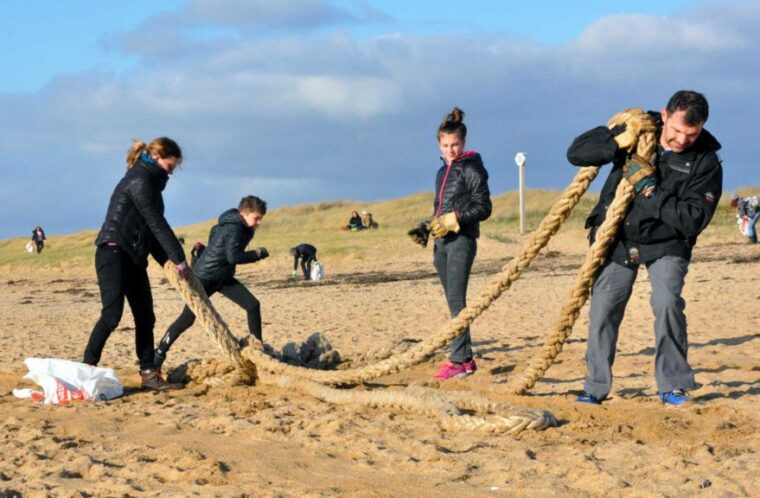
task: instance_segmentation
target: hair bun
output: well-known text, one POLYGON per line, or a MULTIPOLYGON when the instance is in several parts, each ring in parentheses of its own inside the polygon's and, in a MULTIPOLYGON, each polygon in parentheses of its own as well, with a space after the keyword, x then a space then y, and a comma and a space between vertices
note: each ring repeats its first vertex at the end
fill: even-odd
POLYGON ((452 123, 462 123, 464 118, 464 111, 457 107, 454 107, 450 113, 446 116, 445 121, 452 123))

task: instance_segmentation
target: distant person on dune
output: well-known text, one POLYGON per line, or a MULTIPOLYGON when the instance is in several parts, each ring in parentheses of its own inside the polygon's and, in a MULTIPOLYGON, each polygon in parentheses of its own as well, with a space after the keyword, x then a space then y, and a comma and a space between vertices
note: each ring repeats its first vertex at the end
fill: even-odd
MULTIPOLYGON (((443 164, 436 174, 435 183, 434 216, 429 224, 430 233, 435 239, 433 254, 435 268, 444 290, 451 317, 456 317, 466 306, 466 293, 472 265, 476 256, 480 222, 486 220, 491 214, 492 206, 488 184, 488 174, 479 153, 465 150, 467 128, 463 122, 464 112, 456 107, 444 119, 437 131, 437 138, 443 164)), ((434 377, 440 379, 462 378, 475 372, 477 367, 473 355, 470 331, 468 326, 452 343, 448 361, 443 363, 434 377)))
POLYGON ((362 213, 362 223, 365 228, 372 229, 376 229, 380 226, 374 219, 372 214, 365 210, 362 213))
POLYGON ((352 211, 352 214, 346 227, 347 229, 356 231, 357 230, 361 230, 365 228, 363 224, 362 218, 357 211, 352 211))
MULTIPOLYGON (((208 244, 196 261, 192 264, 192 272, 198 279, 209 297, 218 292, 246 311, 249 331, 258 341, 262 341, 262 324, 259 301, 247 288, 234 277, 237 265, 257 262, 270 256, 267 249, 262 247, 247 251, 246 247, 253 238, 258 227, 267 211, 266 202, 255 196, 246 196, 241 199, 237 209, 230 209, 221 214, 217 224, 210 229, 208 244)), ((177 319, 170 325, 155 351, 155 366, 160 369, 172 345, 195 321, 195 315, 186 305, 177 319)))
POLYGON ((206 247, 202 242, 198 241, 197 240, 194 244, 193 248, 191 250, 191 260, 192 264, 195 264, 196 260, 201 256, 206 247))
POLYGON ((44 242, 46 238, 44 230, 40 226, 36 226, 32 233, 31 240, 35 243, 37 255, 41 252, 44 247, 44 242))
POLYGON ((179 389, 183 385, 167 383, 161 376, 154 362, 154 342, 153 332, 155 321, 152 295, 147 270, 149 253, 161 266, 168 260, 172 261, 181 277, 186 279, 190 277, 190 270, 180 243, 165 218, 162 192, 171 175, 182 160, 182 152, 176 142, 166 137, 159 137, 148 144, 135 140, 127 155, 127 171, 112 193, 105 220, 95 242, 96 246, 95 264, 102 304, 101 316, 92 331, 84 353, 83 362, 95 366, 99 363, 106 342, 122 318, 125 297, 128 301, 134 318, 136 348, 143 388, 156 390, 179 389))
POLYGON ((613 166, 601 192, 599 200, 586 221, 592 243, 596 230, 602 223, 613 200, 618 183, 624 179, 634 187, 635 197, 592 287, 586 360, 588 374, 578 402, 598 404, 607 398, 612 386, 612 367, 615 357, 619 329, 640 265, 646 266, 652 288, 650 302, 654 315, 655 349, 654 358, 656 382, 661 402, 671 405, 680 405, 689 401, 688 391, 697 387, 687 356, 688 347, 685 302, 681 295, 693 249, 698 237, 711 221, 722 193, 722 165, 717 153, 721 145, 703 126, 708 117, 708 103, 704 96, 696 92, 683 90, 675 93, 661 112, 633 113, 625 124, 597 127, 577 137, 569 147, 567 157, 572 164, 579 166, 600 166, 612 162, 613 166), (641 131, 655 132, 657 147, 654 165, 633 153, 641 131))

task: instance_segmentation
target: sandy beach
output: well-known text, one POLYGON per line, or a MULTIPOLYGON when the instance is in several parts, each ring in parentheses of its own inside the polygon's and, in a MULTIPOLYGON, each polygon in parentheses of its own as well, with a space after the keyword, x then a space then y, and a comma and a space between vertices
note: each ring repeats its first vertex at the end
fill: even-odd
MULTIPOLYGON (((700 386, 688 407, 672 408, 659 403, 653 373, 653 324, 646 271, 641 271, 622 326, 612 396, 603 406, 579 405, 573 401, 582 388, 588 309, 586 305, 558 361, 526 396, 510 395, 505 387, 538 353, 575 278, 587 245, 581 231, 571 232, 554 240, 522 277, 476 321, 472 329, 479 371, 466 379, 440 382, 431 378, 446 351, 409 369, 355 388, 375 391, 413 385, 444 391, 464 391, 508 404, 551 411, 560 425, 541 431, 523 431, 517 436, 445 429, 438 417, 408 411, 326 403, 293 390, 268 385, 192 384, 182 391, 160 393, 139 391, 132 318, 128 311, 107 344, 101 364, 115 369, 126 389, 123 397, 106 402, 45 406, 12 397, 12 388, 30 387, 23 362, 28 356, 78 360, 101 307, 93 263, 35 270, 4 267, 0 284, 0 429, 0 496, 370 496, 758 496, 760 367, 756 355, 760 343, 759 298, 760 252, 738 238, 707 237, 696 247, 684 294, 689 326, 690 360, 700 386)), ((240 269, 237 276, 262 302, 265 340, 277 348, 321 331, 345 360, 387 346, 416 342, 439 331, 449 320, 443 294, 431 263, 431 254, 402 239, 383 257, 326 259, 327 279, 319 283, 288 282, 290 260, 286 253, 240 269)), ((477 296, 520 246, 482 236, 470 284, 469 297, 477 296)), ((204 329, 196 323, 175 345, 164 369, 223 357, 204 329)), ((180 311, 184 303, 154 263, 150 268, 157 317, 156 341, 180 311)), ((242 337, 246 329, 244 313, 219 295, 211 299, 236 336, 242 337)))

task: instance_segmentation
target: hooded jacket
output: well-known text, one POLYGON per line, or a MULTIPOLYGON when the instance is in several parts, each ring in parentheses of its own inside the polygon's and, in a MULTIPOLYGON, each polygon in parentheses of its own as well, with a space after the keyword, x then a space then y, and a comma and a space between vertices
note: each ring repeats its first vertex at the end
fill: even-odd
MULTIPOLYGON (((611 247, 608 257, 619 264, 632 265, 650 262, 662 256, 671 255, 679 256, 689 260, 698 236, 706 228, 713 216, 722 192, 722 164, 716 152, 722 147, 712 134, 703 128, 695 143, 681 153, 666 151, 659 146, 653 165, 656 169, 657 188, 654 195, 648 198, 639 194, 635 197, 611 247)), ((618 148, 611 130, 602 126, 593 129, 577 137, 567 151, 568 161, 577 166, 600 166, 612 161, 613 167, 602 189, 599 200, 586 220, 586 228, 591 228, 589 236, 592 243, 597 228, 604 222, 606 211, 613 201, 617 185, 623 178, 623 167, 626 157, 625 151, 618 148)), ((658 144, 662 125, 660 114, 650 111, 657 124, 656 136, 658 144)))
POLYGON ((147 267, 147 257, 150 252, 161 265, 169 258, 175 265, 185 261, 185 254, 178 240, 164 216, 164 206, 162 194, 169 177, 168 173, 148 156, 144 154, 135 163, 116 186, 110 200, 105 220, 95 242, 98 246, 110 243, 115 244, 129 255, 137 266, 147 267))
POLYGON ((246 225, 236 209, 229 209, 219 216, 218 223, 210 229, 208 243, 205 249, 195 262, 192 269, 194 274, 205 281, 222 283, 232 278, 236 270, 236 265, 255 262, 261 259, 256 251, 245 251, 246 246, 254 238, 254 229, 246 225))
POLYGON ((460 229, 459 233, 475 238, 479 237, 479 222, 487 219, 491 214, 492 206, 488 184, 488 174, 483 164, 480 154, 470 151, 464 153, 450 164, 444 163, 437 173, 435 183, 434 216, 439 216, 451 212, 456 212, 460 229))

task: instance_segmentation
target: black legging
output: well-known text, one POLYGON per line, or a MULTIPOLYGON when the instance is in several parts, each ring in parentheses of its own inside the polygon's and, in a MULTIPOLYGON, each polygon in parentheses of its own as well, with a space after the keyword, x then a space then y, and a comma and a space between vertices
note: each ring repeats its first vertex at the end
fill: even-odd
MULTIPOLYGON (((260 303, 250 291, 234 277, 222 283, 210 282, 203 279, 199 279, 209 297, 217 291, 242 308, 246 310, 249 330, 252 335, 258 340, 262 340, 262 325, 260 309, 260 303)), ((186 305, 179 316, 170 326, 156 349, 156 353, 165 357, 172 345, 186 329, 192 326, 195 320, 195 315, 186 305)))
POLYGON ((129 304, 135 321, 135 345, 141 371, 154 368, 153 341, 153 329, 155 322, 151 289, 146 268, 135 265, 130 256, 116 246, 101 245, 96 250, 95 263, 102 304, 101 316, 92 331, 84 353, 83 362, 92 365, 98 365, 107 339, 119 323, 123 313, 125 296, 129 304))

